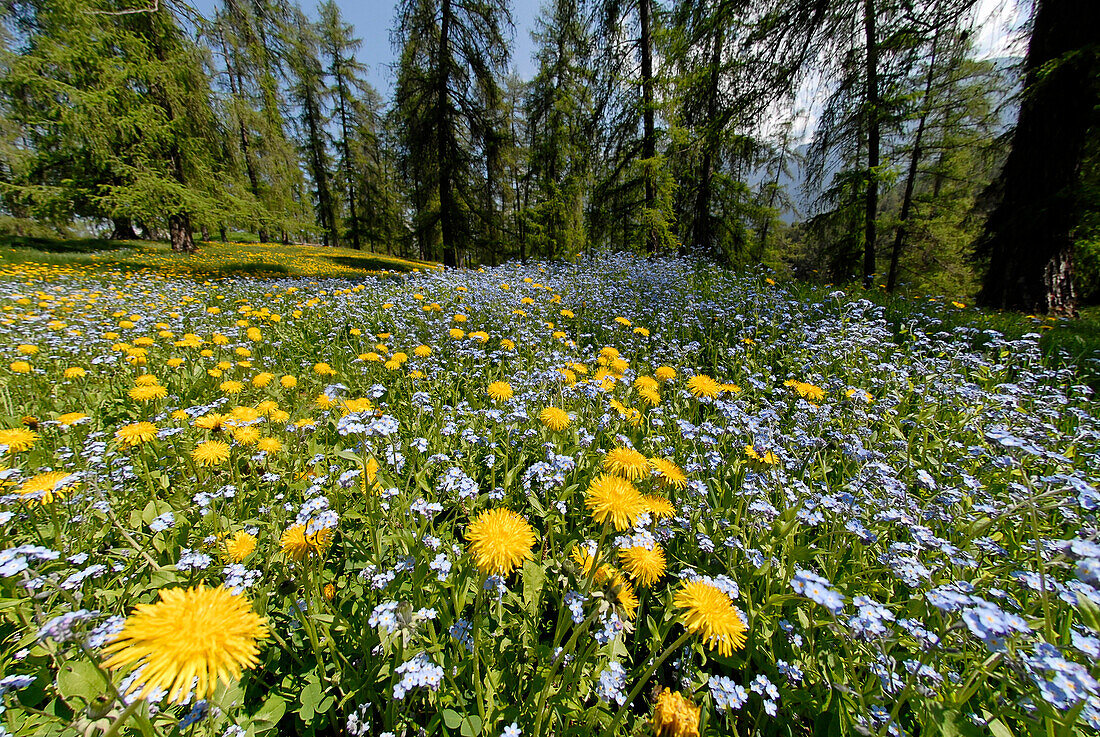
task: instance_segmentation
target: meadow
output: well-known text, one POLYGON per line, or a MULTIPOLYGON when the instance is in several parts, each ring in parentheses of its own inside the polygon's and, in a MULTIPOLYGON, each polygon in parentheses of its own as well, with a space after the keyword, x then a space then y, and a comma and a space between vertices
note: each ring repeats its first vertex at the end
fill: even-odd
POLYGON ((1100 730, 1099 422, 1095 397, 1096 353, 1064 352, 1053 335, 1073 332, 1043 319, 988 315, 951 300, 886 300, 683 260, 604 256, 594 260, 449 271, 414 263, 341 262, 314 251, 266 256, 260 246, 208 247, 200 269, 139 249, 27 259, 0 253, 0 536, 0 734, 254 737, 282 735, 924 735, 1064 736, 1100 730))

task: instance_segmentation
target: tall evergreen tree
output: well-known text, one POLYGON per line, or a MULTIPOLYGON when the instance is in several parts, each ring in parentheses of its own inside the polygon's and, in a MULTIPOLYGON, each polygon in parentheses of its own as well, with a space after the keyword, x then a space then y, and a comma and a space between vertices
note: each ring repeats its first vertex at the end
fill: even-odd
POLYGON ((317 223, 321 231, 323 245, 338 246, 340 242, 336 203, 331 186, 331 158, 329 153, 327 104, 330 96, 320 55, 320 39, 316 26, 297 8, 294 21, 289 33, 288 64, 292 79, 290 87, 291 95, 299 110, 300 146, 312 183, 317 223))
POLYGON ((1008 160, 995 183, 999 196, 978 245, 978 253, 989 260, 979 298, 986 306, 1046 312, 1072 313, 1076 308, 1073 251, 1075 230, 1081 218, 1081 167, 1087 143, 1100 129, 1100 6, 1091 0, 1037 0, 1025 67, 1024 94, 1008 160))

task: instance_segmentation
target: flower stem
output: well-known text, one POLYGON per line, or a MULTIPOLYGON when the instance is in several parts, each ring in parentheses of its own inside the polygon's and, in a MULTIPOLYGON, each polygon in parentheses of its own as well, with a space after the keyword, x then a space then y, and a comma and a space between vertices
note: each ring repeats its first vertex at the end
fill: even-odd
POLYGON ((617 711, 612 721, 603 733, 604 737, 608 737, 614 733, 626 709, 634 700, 646 683, 656 670, 671 654, 685 643, 691 636, 690 631, 685 631, 683 635, 661 653, 647 670, 637 681, 633 689, 617 711))

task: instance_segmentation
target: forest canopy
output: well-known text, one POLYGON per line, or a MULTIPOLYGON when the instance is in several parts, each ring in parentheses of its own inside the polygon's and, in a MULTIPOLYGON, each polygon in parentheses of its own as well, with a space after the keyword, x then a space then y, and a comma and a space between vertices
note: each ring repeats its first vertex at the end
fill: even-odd
POLYGON ((1097 145, 1100 8, 1087 0, 1019 5, 1022 56, 993 56, 977 45, 979 13, 973 0, 545 0, 534 27, 535 72, 528 80, 512 71, 516 30, 508 0, 399 0, 391 15, 394 91, 388 100, 369 84, 358 56, 362 43, 333 0, 313 11, 270 0, 223 0, 206 16, 180 0, 5 0, 0 33, 0 233, 168 238, 177 251, 193 250, 197 237, 338 245, 458 265, 495 264, 514 258, 562 259, 601 250, 691 254, 738 266, 760 264, 805 278, 961 296, 976 295, 990 306, 1061 312, 1100 298, 1100 185, 1097 145))

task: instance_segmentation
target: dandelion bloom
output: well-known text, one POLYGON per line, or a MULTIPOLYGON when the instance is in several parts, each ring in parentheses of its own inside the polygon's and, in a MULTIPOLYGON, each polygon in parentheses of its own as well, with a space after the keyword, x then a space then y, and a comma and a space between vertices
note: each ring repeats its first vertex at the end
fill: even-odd
POLYGON ((313 369, 314 373, 325 376, 332 376, 336 375, 336 371, 327 363, 322 362, 314 364, 313 369))
POLYGON ((292 375, 284 375, 280 380, 280 385, 284 388, 290 389, 296 387, 297 383, 297 378, 292 375))
POLYGON ((54 471, 36 475, 26 480, 22 485, 19 492, 28 502, 37 501, 44 505, 64 497, 63 489, 74 484, 77 478, 74 474, 63 471, 54 471))
POLYGON ((18 353, 22 355, 28 355, 28 356, 37 354, 39 352, 39 348, 37 346, 29 344, 20 344, 17 348, 18 353))
POLYGON ((149 374, 143 374, 137 377, 134 380, 136 386, 155 386, 159 384, 159 380, 155 375, 149 374))
POLYGON ((257 443, 257 450, 270 454, 280 452, 283 448, 282 442, 276 438, 270 437, 263 437, 257 443))
POLYGON ((129 397, 137 401, 146 402, 151 400, 164 398, 167 394, 167 389, 159 385, 141 385, 133 387, 129 392, 129 397))
POLYGON ((85 377, 87 373, 85 369, 81 367, 70 367, 65 369, 63 376, 67 379, 77 379, 85 377))
POLYGON ((235 563, 242 563, 256 548, 257 541, 254 536, 243 531, 239 531, 223 541, 223 547, 222 551, 225 558, 235 563))
POLYGON ((524 560, 532 557, 531 551, 536 541, 535 531, 524 517, 506 508, 484 510, 467 526, 466 537, 475 563, 483 573, 506 576, 524 560))
POLYGON ((235 394, 240 393, 243 389, 243 385, 240 381, 230 380, 220 383, 219 389, 226 394, 235 394))
POLYGON ((682 619, 688 631, 701 635, 710 650, 717 649, 723 656, 730 656, 733 650, 743 648, 746 640, 746 625, 727 594, 714 586, 700 580, 683 582, 675 595, 673 605, 684 611, 682 619))
POLYGON ((306 535, 306 524, 298 524, 289 528, 283 533, 280 542, 283 551, 293 560, 301 562, 311 555, 324 555, 332 543, 332 530, 325 528, 311 535, 306 535))
POLYGON ((675 509, 670 501, 660 496, 654 495, 646 495, 643 497, 645 504, 645 511, 657 518, 669 518, 673 517, 675 513, 675 509))
POLYGON ((230 449, 228 444, 220 441, 213 440, 199 443, 191 453, 193 459, 200 465, 204 467, 208 467, 222 464, 230 458, 230 449))
POLYGON ((655 546, 651 549, 643 546, 636 546, 620 550, 619 555, 622 567, 630 577, 645 586, 650 586, 661 578, 664 574, 666 566, 666 561, 663 551, 659 546, 655 546))
POLYGON ((451 328, 448 333, 451 338, 455 340, 459 340, 465 337, 465 333, 462 329, 456 328, 451 328))
POLYGON ((692 377, 688 380, 687 386, 690 392, 696 397, 700 397, 713 398, 717 396, 720 390, 719 384, 712 378, 704 374, 699 374, 692 377))
POLYGON ((25 361, 15 361, 10 364, 11 371, 15 373, 29 373, 31 370, 31 365, 25 361))
POLYGON ((144 698, 158 690, 167 691, 168 702, 184 703, 188 698, 193 686, 196 698, 212 697, 220 680, 226 684, 239 678, 242 670, 255 666, 258 661, 257 641, 268 637, 265 620, 253 612, 247 600, 223 587, 210 589, 201 586, 191 589, 161 589, 161 600, 154 604, 139 604, 127 619, 122 630, 104 650, 109 656, 103 666, 114 669, 126 666, 139 666, 142 673, 130 691, 140 690, 137 698, 144 698))
POLYGON ((230 432, 234 441, 242 445, 251 445, 256 443, 260 437, 260 432, 257 427, 249 425, 233 428, 230 432))
POLYGON ((500 340, 500 345, 502 349, 510 351, 515 349, 515 343, 510 339, 505 338, 500 340))
POLYGON ((274 379, 274 374, 267 372, 262 372, 254 376, 251 383, 256 387, 261 388, 268 386, 274 379))
POLYGON ((421 358, 427 357, 431 356, 432 352, 432 348, 427 345, 418 345, 414 350, 414 355, 421 358))
POLYGON ((770 450, 759 451, 754 445, 745 445, 745 454, 752 460, 767 465, 776 465, 779 461, 778 457, 770 450))
POLYGON ((645 499, 629 481, 618 476, 603 474, 591 482, 586 493, 586 502, 592 516, 597 522, 604 523, 610 521, 619 532, 635 525, 639 516, 648 510, 645 499))
POLYGON ((488 394, 493 400, 502 401, 510 399, 515 395, 513 389, 509 383, 502 381, 496 381, 489 384, 487 391, 488 394))
POLYGON ((674 368, 667 366, 662 366, 655 370, 654 375, 656 379, 662 382, 667 382, 676 378, 677 373, 674 368))
POLYGON ((686 487, 687 481, 686 476, 680 467, 673 462, 667 459, 657 457, 648 459, 649 465, 662 483, 682 490, 686 487))
POLYGON ((632 481, 639 480, 649 475, 650 471, 650 466, 645 456, 632 448, 618 447, 607 452, 603 460, 603 466, 606 471, 623 477, 632 481))
POLYGON ((143 421, 126 425, 116 431, 115 435, 118 440, 125 445, 130 446, 137 446, 155 440, 159 429, 152 423, 143 421))
POLYGON ((213 431, 218 431, 222 430, 227 419, 227 415, 219 413, 210 413, 194 419, 193 424, 197 427, 213 431))
POLYGON ((63 427, 68 427, 75 424, 78 424, 90 417, 86 414, 81 412, 70 412, 58 416, 56 422, 63 427))
POLYGON ((556 407, 547 407, 540 412, 539 418, 543 425, 549 429, 556 432, 568 428, 571 423, 571 419, 566 411, 556 407))
POLYGON ((39 437, 37 433, 21 427, 5 429, 0 430, 0 445, 7 446, 8 452, 19 452, 30 449, 35 443, 39 437))
POLYGON ((662 693, 658 695, 653 714, 653 727, 657 737, 699 737, 699 724, 701 708, 693 704, 678 692, 672 692, 666 687, 662 693))

